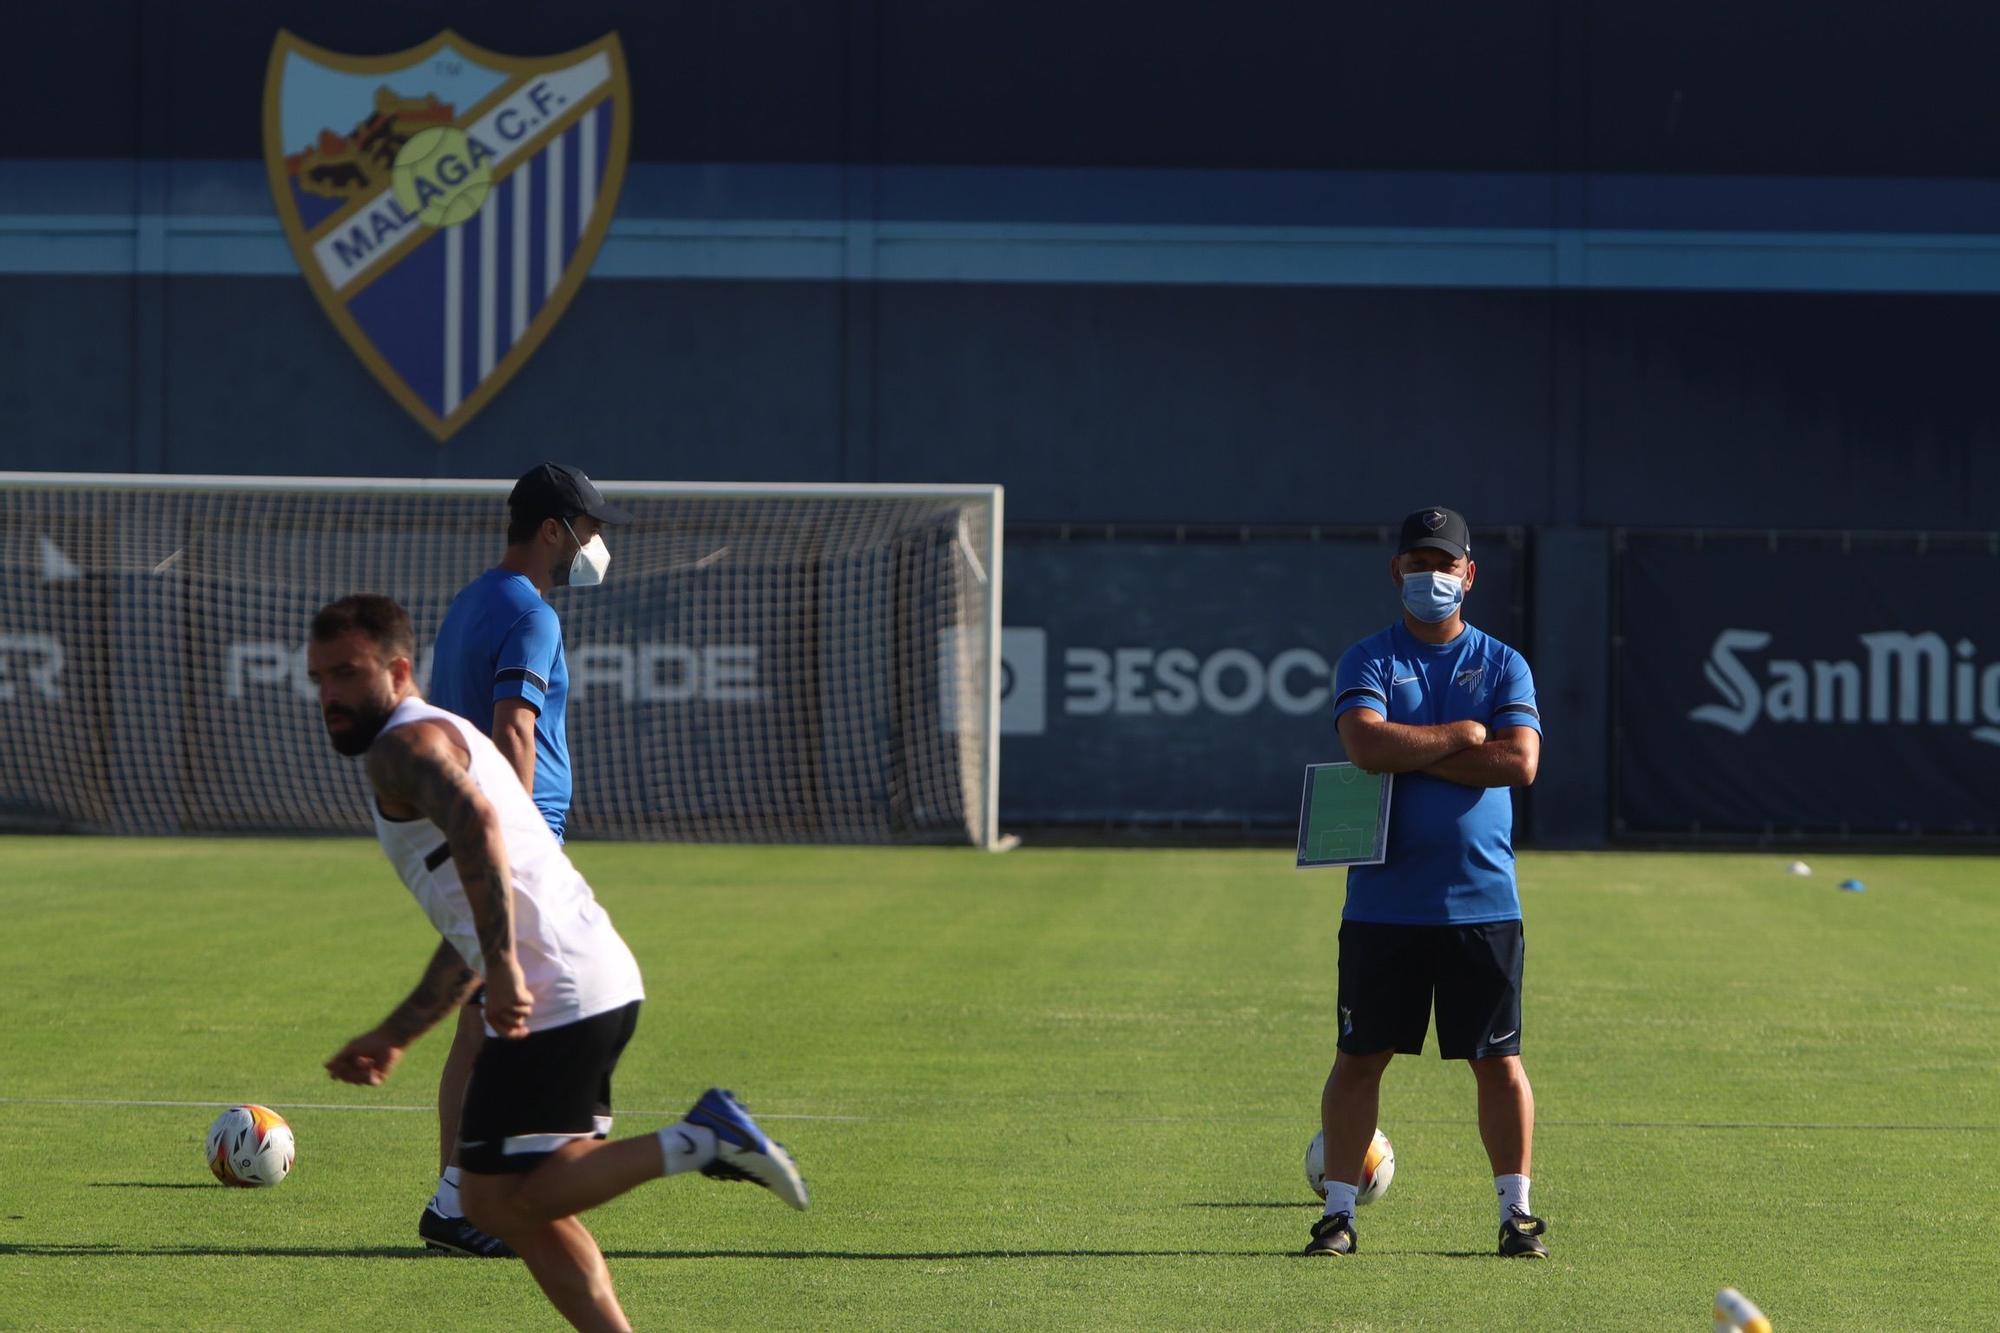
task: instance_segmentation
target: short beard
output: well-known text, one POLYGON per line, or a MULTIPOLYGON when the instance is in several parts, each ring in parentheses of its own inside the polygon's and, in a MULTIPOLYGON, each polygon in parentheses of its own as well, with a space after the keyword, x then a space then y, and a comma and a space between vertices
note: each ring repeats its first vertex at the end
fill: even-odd
POLYGON ((336 734, 329 730, 329 738, 336 752, 348 758, 365 754, 382 730, 390 714, 386 712, 371 712, 365 713, 343 708, 337 711, 350 720, 352 726, 343 734, 336 734))

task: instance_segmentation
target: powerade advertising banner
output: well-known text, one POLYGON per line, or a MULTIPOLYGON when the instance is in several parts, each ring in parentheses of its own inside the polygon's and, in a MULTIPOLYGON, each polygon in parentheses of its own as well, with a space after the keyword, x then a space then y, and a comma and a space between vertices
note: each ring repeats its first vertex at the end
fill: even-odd
MULTIPOLYGON (((1391 537, 1185 541, 1039 539, 1009 532, 1006 559, 1001 799, 1003 824, 1139 824, 1278 829, 1296 825, 1304 766, 1344 757, 1330 716, 1333 668, 1346 648, 1401 616, 1389 571, 1391 537)), ((1474 535, 1478 578, 1466 604, 1469 621, 1526 651, 1520 632, 1522 553, 1512 540, 1474 535)))
POLYGON ((1615 829, 1620 833, 2000 837, 2000 602, 1987 591, 2000 571, 2000 538, 1694 537, 1632 534, 1625 538, 1618 576, 1615 829))
MULTIPOLYGON (((646 493, 621 497, 634 519, 614 533, 617 575, 602 588, 559 591, 579 800, 570 828, 580 836, 685 840, 964 843, 985 834, 985 745, 950 726, 985 697, 985 635, 988 581, 971 538, 988 520, 958 496, 831 497, 646 493)), ((386 590, 406 606, 416 630, 417 679, 432 677, 431 638, 455 595, 492 560, 503 514, 498 493, 174 487, 0 487, 0 826, 135 833, 366 832, 370 816, 362 767, 330 747, 306 661, 308 625, 319 606, 354 589, 386 590)))

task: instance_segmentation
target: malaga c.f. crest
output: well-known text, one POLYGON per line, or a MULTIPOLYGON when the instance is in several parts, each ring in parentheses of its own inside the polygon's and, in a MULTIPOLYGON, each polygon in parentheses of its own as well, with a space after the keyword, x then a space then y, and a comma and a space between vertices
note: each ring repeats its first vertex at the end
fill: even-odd
POLYGON ((341 333, 384 387, 441 442, 491 400, 547 335, 578 289, 608 228, 622 182, 629 144, 630 90, 622 47, 615 33, 564 55, 521 59, 486 51, 448 30, 420 46, 386 56, 343 56, 279 31, 268 64, 263 122, 266 164, 279 216, 308 284, 341 333))

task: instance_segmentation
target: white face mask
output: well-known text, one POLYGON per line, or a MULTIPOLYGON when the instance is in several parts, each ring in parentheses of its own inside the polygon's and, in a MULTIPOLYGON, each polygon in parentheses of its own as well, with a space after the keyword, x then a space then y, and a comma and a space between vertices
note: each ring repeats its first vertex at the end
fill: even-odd
POLYGON ((586 543, 577 538, 573 528, 564 520, 565 527, 579 544, 579 548, 566 570, 565 586, 582 587, 594 586, 602 583, 610 562, 610 556, 601 534, 596 534, 586 543))

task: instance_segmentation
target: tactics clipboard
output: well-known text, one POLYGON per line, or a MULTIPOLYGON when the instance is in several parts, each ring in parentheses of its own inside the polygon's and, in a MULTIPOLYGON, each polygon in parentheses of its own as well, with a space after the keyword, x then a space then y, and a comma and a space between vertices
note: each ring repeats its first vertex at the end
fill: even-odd
POLYGON ((1309 765, 1305 771, 1298 836, 1297 869, 1380 864, 1386 859, 1386 844, 1393 792, 1393 774, 1370 774, 1346 762, 1309 765))

